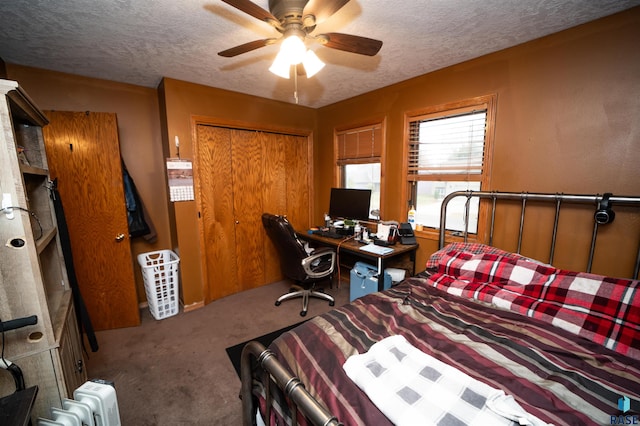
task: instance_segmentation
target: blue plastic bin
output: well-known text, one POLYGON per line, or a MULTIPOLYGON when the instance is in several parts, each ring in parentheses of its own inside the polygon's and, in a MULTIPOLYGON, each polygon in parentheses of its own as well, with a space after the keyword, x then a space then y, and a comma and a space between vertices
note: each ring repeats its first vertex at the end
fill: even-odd
MULTIPOLYGON (((377 267, 363 262, 356 262, 350 273, 350 301, 352 301, 367 294, 379 291, 378 290, 378 274, 377 267)), ((385 290, 390 288, 392 283, 391 276, 385 272, 384 277, 383 289, 385 290)))

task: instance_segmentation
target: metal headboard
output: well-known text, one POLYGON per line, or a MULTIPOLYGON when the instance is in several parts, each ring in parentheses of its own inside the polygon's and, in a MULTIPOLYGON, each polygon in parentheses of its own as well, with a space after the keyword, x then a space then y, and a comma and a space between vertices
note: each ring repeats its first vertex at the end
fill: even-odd
MULTIPOLYGON (((498 200, 521 201, 520 225, 518 236, 517 253, 520 253, 522 244, 525 213, 528 201, 538 201, 555 203, 555 215, 548 263, 553 264, 561 205, 565 203, 582 204, 591 204, 597 207, 605 200, 612 204, 636 207, 640 210, 640 196, 615 196, 611 194, 599 194, 595 195, 532 193, 495 192, 477 191, 456 191, 445 197, 441 207, 439 241, 439 248, 443 248, 445 244, 447 210, 449 202, 458 197, 466 197, 464 217, 465 229, 461 233, 466 243, 468 235, 470 201, 474 198, 483 199, 491 199, 491 204, 489 238, 488 244, 493 246, 496 206, 498 200)), ((594 225, 587 267, 587 272, 591 272, 599 224, 594 218, 594 225)), ((637 279, 640 268, 640 239, 632 278, 637 279)))

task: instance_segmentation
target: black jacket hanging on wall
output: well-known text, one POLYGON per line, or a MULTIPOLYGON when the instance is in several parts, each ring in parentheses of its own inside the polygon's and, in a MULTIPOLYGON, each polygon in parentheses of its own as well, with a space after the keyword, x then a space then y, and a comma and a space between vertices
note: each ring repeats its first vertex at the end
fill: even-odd
POLYGON ((129 238, 143 237, 150 242, 154 242, 156 237, 155 232, 150 225, 150 221, 147 216, 135 185, 123 161, 122 162, 122 168, 124 189, 128 220, 129 238))
MULTIPOLYGON (((72 254, 69 234, 61 198, 57 188, 57 177, 52 183, 50 189, 50 195, 52 199, 58 227, 58 232, 68 277, 76 309, 76 315, 80 333, 85 332, 92 351, 96 352, 99 348, 90 317, 81 295, 75 271, 72 254)), ((81 343, 84 349, 84 338, 81 343)))

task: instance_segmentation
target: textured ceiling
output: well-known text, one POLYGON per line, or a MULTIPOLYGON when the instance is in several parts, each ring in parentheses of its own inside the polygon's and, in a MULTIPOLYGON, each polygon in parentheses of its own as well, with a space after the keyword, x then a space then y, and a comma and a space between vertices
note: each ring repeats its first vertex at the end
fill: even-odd
MULTIPOLYGON (((6 62, 156 88, 163 76, 292 103, 294 99, 294 80, 281 79, 267 71, 280 45, 267 46, 233 58, 219 57, 217 52, 254 40, 280 36, 271 26, 217 0, 0 0, 0 57, 6 62)), ((330 49, 308 40, 307 44, 328 65, 311 79, 298 78, 299 104, 317 108, 438 69, 537 38, 639 5, 640 0, 353 0, 317 27, 315 33, 338 32, 369 37, 384 41, 382 48, 376 56, 370 57, 330 49)), ((268 0, 255 0, 256 4, 268 11, 268 0)))

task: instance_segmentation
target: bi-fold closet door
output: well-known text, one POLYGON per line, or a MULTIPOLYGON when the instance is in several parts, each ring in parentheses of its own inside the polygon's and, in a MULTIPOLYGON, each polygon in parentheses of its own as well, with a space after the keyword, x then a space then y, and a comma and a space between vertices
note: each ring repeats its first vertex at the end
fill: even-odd
POLYGON ((197 142, 195 149, 195 173, 198 207, 200 214, 200 246, 204 280, 207 287, 207 302, 282 279, 277 255, 262 226, 261 217, 262 213, 286 214, 296 229, 308 229, 310 221, 310 144, 309 137, 223 127, 206 124, 196 124, 197 142))

